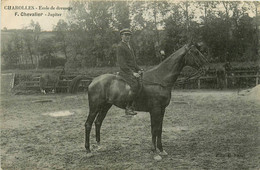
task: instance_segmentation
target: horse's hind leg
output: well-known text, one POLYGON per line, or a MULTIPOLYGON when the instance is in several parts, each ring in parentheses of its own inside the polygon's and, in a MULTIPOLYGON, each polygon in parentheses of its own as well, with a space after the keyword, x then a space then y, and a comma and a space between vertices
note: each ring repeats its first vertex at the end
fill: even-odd
POLYGON ((96 136, 96 140, 99 145, 100 143, 100 132, 101 126, 103 121, 106 116, 107 113, 110 108, 111 108, 112 104, 106 103, 108 104, 104 104, 95 121, 96 136))
POLYGON ((97 115, 100 110, 101 109, 97 106, 95 106, 91 105, 89 111, 90 109, 88 117, 85 124, 85 147, 88 153, 92 152, 90 150, 90 146, 89 142, 90 134, 92 126, 92 125, 97 115))
POLYGON ((40 88, 41 93, 46 94, 46 91, 42 88, 40 88))

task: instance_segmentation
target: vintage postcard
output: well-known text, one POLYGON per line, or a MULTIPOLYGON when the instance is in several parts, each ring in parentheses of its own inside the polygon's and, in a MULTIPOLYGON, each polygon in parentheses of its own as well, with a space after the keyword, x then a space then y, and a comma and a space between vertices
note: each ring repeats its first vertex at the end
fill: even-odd
POLYGON ((1 0, 1 102, 0 112, 1 142, 1 169, 123 169, 259 169, 259 151, 260 67, 260 1, 191 1, 187 0, 171 1, 134 1, 50 0, 1 0))

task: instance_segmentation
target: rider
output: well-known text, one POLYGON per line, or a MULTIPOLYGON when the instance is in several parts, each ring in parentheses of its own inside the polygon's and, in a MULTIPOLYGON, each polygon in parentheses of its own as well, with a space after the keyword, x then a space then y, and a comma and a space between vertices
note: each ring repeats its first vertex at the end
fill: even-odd
POLYGON ((120 73, 119 73, 126 81, 129 85, 130 85, 132 94, 129 97, 129 101, 127 104, 126 109, 125 111, 126 115, 134 115, 138 114, 134 112, 134 106, 133 102, 137 95, 140 87, 139 86, 138 78, 139 78, 142 72, 142 69, 138 66, 136 62, 136 58, 133 50, 129 43, 132 33, 129 28, 125 28, 120 31, 121 40, 123 40, 118 44, 117 51, 117 62, 120 69, 120 73))

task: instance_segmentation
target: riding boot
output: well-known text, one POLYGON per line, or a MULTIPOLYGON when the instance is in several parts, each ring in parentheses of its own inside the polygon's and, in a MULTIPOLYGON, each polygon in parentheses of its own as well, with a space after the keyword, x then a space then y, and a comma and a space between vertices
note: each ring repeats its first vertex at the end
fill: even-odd
POLYGON ((134 80, 131 85, 131 89, 130 94, 128 97, 128 101, 125 112, 126 115, 135 115, 138 114, 134 112, 135 104, 134 100, 135 101, 137 99, 139 86, 138 82, 135 77, 134 80))
POLYGON ((134 112, 134 107, 133 103, 135 102, 131 101, 127 104, 125 112, 126 115, 135 115, 138 113, 134 112))

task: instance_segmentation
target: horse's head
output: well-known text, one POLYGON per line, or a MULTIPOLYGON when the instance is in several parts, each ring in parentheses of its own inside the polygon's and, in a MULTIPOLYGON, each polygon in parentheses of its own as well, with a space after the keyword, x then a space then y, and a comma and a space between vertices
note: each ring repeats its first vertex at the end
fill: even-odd
POLYGON ((205 65, 209 63, 207 59, 198 49, 196 45, 188 45, 186 46, 187 52, 185 56, 185 65, 188 66, 192 67, 198 70, 203 71, 205 66, 205 65))

